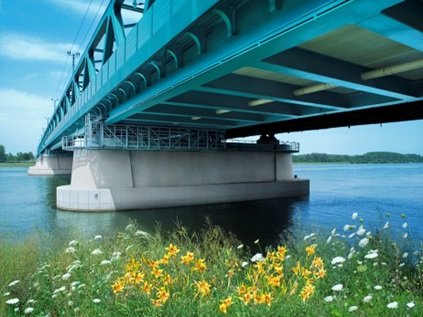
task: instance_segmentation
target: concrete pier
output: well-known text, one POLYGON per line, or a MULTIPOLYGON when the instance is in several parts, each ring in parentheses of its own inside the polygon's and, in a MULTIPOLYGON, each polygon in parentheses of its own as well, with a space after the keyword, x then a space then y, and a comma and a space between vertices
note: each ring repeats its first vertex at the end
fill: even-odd
POLYGON ((33 176, 44 176, 67 175, 71 175, 72 171, 72 160, 73 162, 72 156, 68 155, 55 154, 51 155, 41 155, 36 161, 36 165, 29 167, 28 171, 28 175, 33 176))
POLYGON ((309 181, 293 178, 291 153, 271 150, 265 151, 231 150, 195 152, 185 151, 163 151, 93 150, 81 149, 74 151, 71 185, 57 187, 57 206, 62 209, 69 210, 99 211, 155 208, 244 201, 251 200, 303 196, 309 194, 309 181))

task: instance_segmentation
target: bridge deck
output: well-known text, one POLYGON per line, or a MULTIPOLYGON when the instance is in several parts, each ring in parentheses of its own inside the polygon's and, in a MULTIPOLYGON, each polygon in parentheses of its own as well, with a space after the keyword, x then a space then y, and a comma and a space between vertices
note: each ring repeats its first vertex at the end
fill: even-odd
POLYGON ((112 0, 56 109, 38 148, 38 154, 61 147, 61 137, 79 133, 85 129, 84 119, 87 114, 95 115, 107 124, 122 124, 211 129, 222 131, 228 137, 369 123, 417 119, 423 118, 423 8, 421 0, 355 0, 265 1, 243 0, 152 0, 142 8, 131 8, 142 12, 142 19, 130 30, 124 27, 121 11, 130 8, 123 0, 112 0))

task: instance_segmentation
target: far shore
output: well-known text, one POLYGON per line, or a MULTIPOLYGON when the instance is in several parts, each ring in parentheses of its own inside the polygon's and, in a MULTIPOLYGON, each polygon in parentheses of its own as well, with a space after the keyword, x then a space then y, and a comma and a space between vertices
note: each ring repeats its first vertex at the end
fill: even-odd
POLYGON ((29 161, 27 162, 0 162, 0 168, 20 167, 29 167, 34 165, 35 163, 35 161, 29 161))

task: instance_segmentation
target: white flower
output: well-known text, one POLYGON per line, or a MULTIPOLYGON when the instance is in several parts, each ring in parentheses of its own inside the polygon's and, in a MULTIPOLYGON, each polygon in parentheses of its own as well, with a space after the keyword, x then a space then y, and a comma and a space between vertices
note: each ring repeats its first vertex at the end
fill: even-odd
POLYGON ((248 266, 249 263, 245 261, 244 260, 241 264, 241 267, 245 268, 244 267, 248 266))
POLYGON ((134 226, 133 224, 128 224, 125 228, 124 230, 126 231, 131 230, 135 227, 134 226))
POLYGON ((95 235, 94 240, 102 239, 102 235, 95 235))
POLYGON ((245 246, 242 244, 241 244, 237 246, 237 249, 241 249, 245 246))
POLYGON ((96 304, 101 302, 101 300, 97 298, 93 299, 92 302, 96 304))
POLYGON ((258 239, 254 241, 254 244, 258 244, 260 240, 258 239))
POLYGON ((116 252, 113 252, 112 256, 111 261, 115 261, 119 259, 120 258, 121 252, 114 251, 116 252))
POLYGON ((146 232, 141 230, 137 230, 135 233, 135 236, 146 236, 146 237, 150 235, 146 232))
POLYGON ((19 299, 17 298, 13 298, 8 300, 7 299, 6 304, 13 305, 18 303, 19 301, 19 299))
POLYGON ((366 257, 364 258, 369 259, 373 259, 377 257, 378 257, 378 253, 376 252, 370 252, 364 256, 366 257))
POLYGON ((86 286, 87 285, 83 283, 81 284, 77 287, 78 289, 82 288, 86 286))
POLYGON ((409 252, 404 252, 402 256, 403 258, 407 258, 409 254, 407 253, 409 252))
POLYGON ((100 249, 96 249, 92 251, 91 254, 94 255, 101 255, 103 253, 100 249))
POLYGON ((111 261, 109 260, 104 260, 99 264, 102 265, 107 265, 111 263, 111 261))
POLYGON ((405 262, 404 264, 403 262, 399 264, 399 266, 400 268, 405 266, 405 262))
POLYGON ((61 278, 63 279, 61 280, 68 280, 71 276, 71 274, 69 273, 64 274, 61 278))
POLYGON ((334 300, 334 296, 328 296, 324 298, 324 301, 327 302, 332 302, 334 300))
POLYGON ((356 233, 359 237, 360 236, 364 235, 366 231, 363 225, 361 225, 357 231, 356 233))
POLYGON ((333 228, 331 232, 332 237, 334 234, 335 236, 336 230, 336 228, 333 228))
POLYGON ((349 307, 348 311, 351 312, 356 311, 358 308, 358 306, 352 306, 350 307, 349 307))
POLYGON ((66 286, 63 286, 59 288, 55 290, 54 290, 53 294, 55 294, 59 292, 64 292, 66 290, 66 286))
POLYGON ((346 260, 346 259, 340 256, 336 256, 338 257, 333 258, 331 262, 332 265, 340 264, 345 262, 346 260))
POLYGON ((364 238, 359 241, 359 246, 363 248, 368 244, 369 240, 368 238, 364 238))
POLYGON ((388 229, 390 225, 389 222, 389 221, 385 223, 383 227, 383 229, 388 229))
POLYGON ((409 309, 412 309, 415 305, 415 303, 414 302, 410 302, 406 304, 409 309))
POLYGON ((27 307, 24 311, 25 314, 29 314, 35 309, 31 307, 27 307))
POLYGON ((367 296, 363 298, 363 302, 366 303, 370 302, 373 298, 372 295, 367 295, 367 296))
POLYGON ((74 302, 70 300, 69 300, 67 304, 69 306, 73 306, 74 302))
POLYGON ((78 241, 77 240, 73 240, 69 242, 68 245, 69 246, 74 246, 78 244, 78 241))
POLYGON ((355 232, 351 233, 348 237, 348 239, 350 239, 354 237, 356 233, 355 232))
POLYGON ((15 307, 17 308, 14 308, 14 312, 19 312, 19 307, 15 307))
POLYGON ((304 241, 305 241, 315 236, 317 234, 314 233, 309 234, 311 235, 307 235, 304 237, 304 241))
POLYGON ((343 287, 343 285, 341 284, 337 284, 333 286, 332 289, 334 291, 342 291, 343 287))
POLYGON ((70 253, 68 254, 72 253, 75 253, 76 251, 77 250, 73 247, 68 247, 67 249, 66 247, 65 253, 70 253))
POLYGON ((406 222, 404 222, 402 226, 403 229, 406 229, 408 227, 408 223, 406 222))
POLYGON ((396 309, 398 306, 398 302, 395 301, 387 304, 387 308, 392 309, 396 309))
POLYGON ((255 254, 251 259, 251 262, 259 262, 264 260, 264 258, 262 254, 260 253, 255 254))
POLYGON ((352 220, 354 220, 358 218, 358 213, 356 212, 355 211, 352 215, 352 220))
POLYGON ((408 237, 408 232, 404 233, 404 235, 402 237, 405 239, 409 238, 408 237))
POLYGON ((328 245, 330 243, 332 239, 332 235, 330 236, 329 236, 326 242, 328 245))
POLYGON ((10 292, 6 292, 2 295, 5 297, 9 296, 10 294, 10 292))
POLYGON ((375 290, 381 290, 382 288, 382 286, 378 285, 377 285, 373 287, 375 290))
POLYGON ((354 227, 348 224, 346 224, 343 228, 344 231, 348 231, 352 229, 354 227))
POLYGON ((13 281, 7 285, 10 287, 11 287, 19 283, 21 281, 19 280, 14 280, 16 281, 13 281))

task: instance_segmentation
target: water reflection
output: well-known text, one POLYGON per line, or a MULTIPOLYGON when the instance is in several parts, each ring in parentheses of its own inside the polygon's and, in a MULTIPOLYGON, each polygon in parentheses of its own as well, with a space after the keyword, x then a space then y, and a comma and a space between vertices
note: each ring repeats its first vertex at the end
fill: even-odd
POLYGON ((206 218, 210 219, 211 223, 233 233, 245 244, 252 245, 254 240, 260 239, 262 245, 278 243, 281 234, 291 225, 295 206, 298 200, 286 199, 278 199, 236 203, 200 206, 145 210, 139 210, 122 212, 96 213, 66 212, 56 211, 55 227, 63 231, 69 228, 76 228, 86 234, 92 235, 100 233, 106 234, 111 231, 123 229, 131 220, 136 220, 142 230, 153 233, 158 223, 165 232, 174 229, 176 223, 180 223, 191 231, 200 231, 206 224, 206 218))

